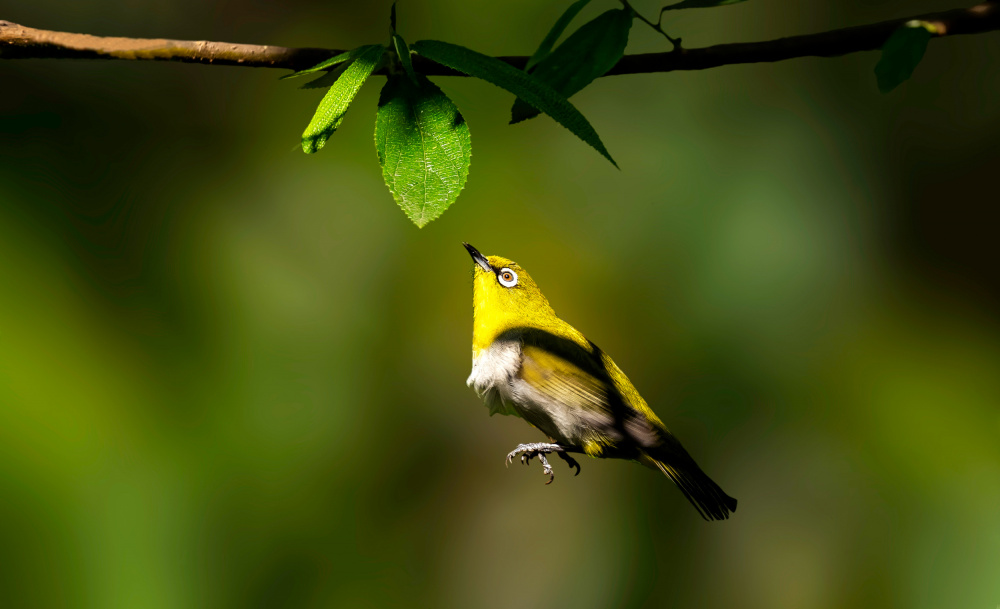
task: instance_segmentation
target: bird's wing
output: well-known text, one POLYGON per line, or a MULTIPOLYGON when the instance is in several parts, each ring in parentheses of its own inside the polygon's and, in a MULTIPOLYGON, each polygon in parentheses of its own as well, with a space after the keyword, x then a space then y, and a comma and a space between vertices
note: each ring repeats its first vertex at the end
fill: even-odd
POLYGON ((558 409, 562 420, 575 420, 580 426, 578 440, 585 444, 596 441, 597 446, 582 446, 590 452, 590 448, 607 454, 606 448, 616 448, 612 453, 663 445, 666 430, 646 405, 627 381, 618 382, 615 376, 625 377, 593 343, 582 344, 543 332, 526 332, 522 338, 522 363, 518 375, 542 397, 550 409, 558 409), (630 391, 622 391, 623 386, 630 391))
POLYGON ((518 373, 519 379, 531 388, 530 397, 534 409, 540 410, 540 414, 525 414, 525 418, 553 437, 583 449, 587 453, 595 456, 604 454, 607 448, 616 446, 623 435, 616 431, 615 418, 611 405, 613 397, 613 388, 601 379, 560 355, 534 345, 524 345, 521 368, 518 373))
POLYGON ((538 346, 525 344, 522 350, 522 364, 519 374, 521 378, 536 390, 550 399, 571 407, 597 412, 609 410, 609 385, 584 369, 561 356, 538 346))

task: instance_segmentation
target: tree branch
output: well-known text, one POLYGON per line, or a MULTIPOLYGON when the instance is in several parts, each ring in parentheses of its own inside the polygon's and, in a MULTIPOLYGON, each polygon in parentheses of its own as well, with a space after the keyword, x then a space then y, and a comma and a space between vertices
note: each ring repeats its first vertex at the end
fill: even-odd
MULTIPOLYGON (((1000 29, 1000 0, 988 0, 974 7, 908 17, 814 34, 790 37, 756 43, 735 43, 657 53, 636 54, 624 56, 606 75, 668 72, 678 70, 700 70, 726 65, 777 61, 808 56, 830 57, 880 48, 896 28, 911 20, 929 21, 937 27, 937 37, 987 32, 1000 29)), ((0 20, 0 59, 53 58, 160 60, 222 65, 279 68, 297 70, 304 69, 343 51, 331 49, 264 46, 218 42, 105 37, 35 29, 0 20)), ((413 64, 418 71, 428 75, 463 75, 415 55, 413 64)), ((523 68, 529 58, 508 56, 497 58, 519 69, 523 68)))

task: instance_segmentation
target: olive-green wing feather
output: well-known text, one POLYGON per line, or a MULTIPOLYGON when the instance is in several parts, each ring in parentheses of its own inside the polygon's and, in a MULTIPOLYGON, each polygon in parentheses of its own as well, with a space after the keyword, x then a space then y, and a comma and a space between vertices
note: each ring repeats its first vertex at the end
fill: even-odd
POLYGON ((614 389, 609 383, 562 356, 535 345, 527 344, 523 346, 521 366, 517 376, 531 387, 545 412, 544 416, 534 414, 525 416, 534 424, 550 434, 561 433, 562 440, 580 447, 587 453, 595 456, 604 454, 607 449, 615 447, 624 436, 616 430, 612 403, 615 398, 614 389), (560 421, 557 429, 546 424, 546 418, 560 421))
POLYGON ((547 381, 545 388, 550 390, 552 396, 573 407, 582 407, 590 416, 602 414, 590 421, 596 431, 606 437, 602 444, 618 446, 617 457, 636 458, 632 453, 635 448, 661 445, 669 434, 663 424, 649 408, 622 372, 606 354, 567 324, 567 330, 562 332, 565 338, 546 331, 534 330, 525 332, 521 340, 526 355, 545 353, 533 356, 534 360, 547 359, 545 367, 552 368, 560 372, 547 381))
POLYGON ((562 357, 540 347, 532 345, 524 345, 520 377, 545 396, 568 406, 598 412, 609 410, 609 386, 582 368, 562 357))

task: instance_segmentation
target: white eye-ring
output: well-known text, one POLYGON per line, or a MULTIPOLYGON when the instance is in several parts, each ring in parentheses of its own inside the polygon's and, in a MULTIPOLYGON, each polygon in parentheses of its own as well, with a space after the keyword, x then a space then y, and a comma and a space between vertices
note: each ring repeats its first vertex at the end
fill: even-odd
POLYGON ((517 273, 508 268, 502 268, 497 275, 498 280, 500 284, 506 287, 512 287, 517 284, 518 278, 517 273))

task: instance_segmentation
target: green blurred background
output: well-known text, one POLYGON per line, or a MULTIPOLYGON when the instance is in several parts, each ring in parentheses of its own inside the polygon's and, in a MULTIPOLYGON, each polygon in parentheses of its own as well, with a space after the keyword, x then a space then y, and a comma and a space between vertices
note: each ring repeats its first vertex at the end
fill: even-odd
MULTIPOLYGON (((0 61, 0 607, 416 607, 991 608, 1000 603, 1000 268, 994 218, 1000 129, 1000 35, 935 40, 911 82, 880 96, 872 73, 877 53, 680 73, 603 78, 575 98, 623 169, 619 171, 546 117, 508 128, 509 94, 472 79, 437 78, 470 122, 475 152, 467 189, 441 219, 418 231, 396 207, 382 181, 372 142, 379 76, 364 89, 326 149, 308 158, 295 148, 321 93, 276 81, 283 71, 162 63, 47 60, 0 61), (538 466, 503 468, 506 451, 542 436, 517 418, 491 417, 464 382, 470 367, 471 263, 460 242, 512 258, 530 270, 558 312, 610 353, 712 477, 741 503, 732 521, 706 524, 662 475, 627 462, 586 460, 577 479, 558 461, 556 483, 546 487, 538 466)), ((145 2, 37 0, 3 7, 0 18, 39 28, 100 34, 346 48, 387 38, 389 2, 152 0, 145 2)), ((666 23, 688 46, 770 39, 962 5, 946 1, 753 2, 677 15, 666 23)), ((401 2, 399 28, 408 39, 441 38, 493 54, 529 54, 568 2, 401 2)), ((629 52, 666 50, 666 43, 637 23, 629 52)), ((615 5, 605 0, 587 8, 583 20, 615 5)), ((643 0, 635 6, 652 16, 660 5, 643 0)))

